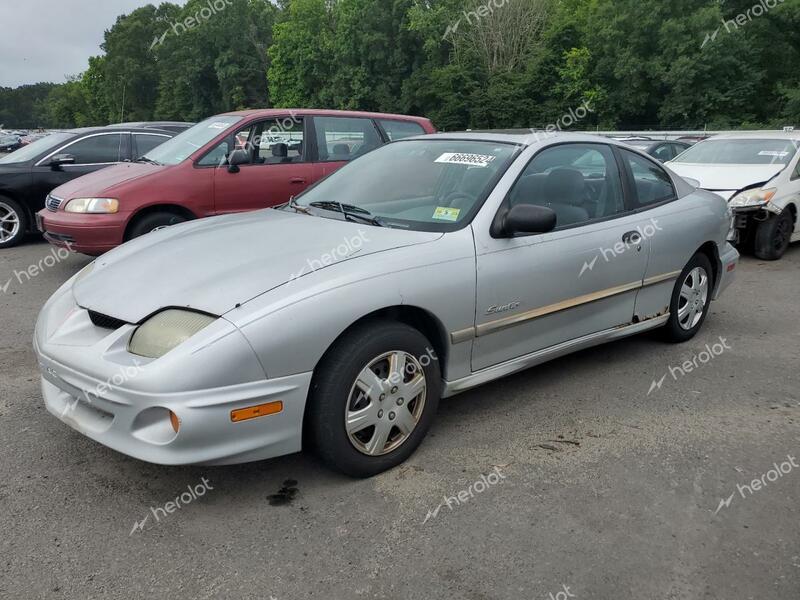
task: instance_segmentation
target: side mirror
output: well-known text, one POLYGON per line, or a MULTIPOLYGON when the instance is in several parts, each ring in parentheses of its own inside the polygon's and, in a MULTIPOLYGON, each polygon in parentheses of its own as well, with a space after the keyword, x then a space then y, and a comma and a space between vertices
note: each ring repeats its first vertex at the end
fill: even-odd
POLYGON ((61 166, 71 164, 75 164, 75 156, 68 154, 59 154, 54 156, 50 158, 49 166, 54 170, 60 170, 61 166))
POLYGON ((552 209, 542 206, 527 204, 517 204, 503 215, 500 221, 500 237, 512 237, 518 234, 529 234, 546 233, 552 231, 557 226, 557 215, 552 209))
POLYGON ((238 149, 231 152, 228 157, 228 171, 231 173, 238 173, 240 169, 240 165, 250 164, 250 153, 246 150, 238 149))

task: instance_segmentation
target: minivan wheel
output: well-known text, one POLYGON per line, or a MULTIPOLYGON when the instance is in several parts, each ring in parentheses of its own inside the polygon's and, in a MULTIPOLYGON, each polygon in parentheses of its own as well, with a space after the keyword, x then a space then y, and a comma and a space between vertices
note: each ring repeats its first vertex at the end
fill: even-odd
POLYGON ((0 197, 0 249, 5 248, 9 248, 20 243, 26 234, 28 227, 28 220, 27 215, 23 207, 15 201, 4 197, 0 197))
POLYGON ((773 215, 766 221, 759 224, 756 230, 755 241, 755 254, 759 259, 771 261, 778 260, 784 255, 789 246, 794 227, 794 220, 790 209, 786 209, 779 215, 773 215))
POLYGON ((187 221, 185 217, 169 212, 156 212, 144 216, 139 219, 131 226, 127 239, 133 239, 154 231, 172 226, 187 221))
POLYGON ((670 317, 664 329, 667 340, 676 343, 686 342, 694 337, 702 327, 710 309, 712 291, 714 286, 712 265, 707 256, 699 252, 690 261, 684 269, 677 281, 673 293, 670 306, 670 317))
POLYGON ((357 328, 343 336, 330 350, 318 368, 312 383, 307 413, 308 427, 317 454, 331 467, 353 477, 369 477, 401 464, 413 453, 423 440, 435 416, 441 392, 441 376, 437 359, 430 342, 419 331, 402 323, 390 322, 377 322, 357 328))

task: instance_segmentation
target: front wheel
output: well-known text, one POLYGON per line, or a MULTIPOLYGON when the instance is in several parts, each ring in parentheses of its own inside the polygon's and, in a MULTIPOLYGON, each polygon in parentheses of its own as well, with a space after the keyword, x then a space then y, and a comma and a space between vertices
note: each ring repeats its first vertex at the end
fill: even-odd
POLYGON ((435 416, 441 392, 441 376, 436 355, 430 343, 419 331, 402 323, 380 322, 360 327, 350 332, 337 342, 323 360, 314 377, 307 414, 308 423, 316 451, 329 466, 353 477, 369 477, 401 464, 413 453, 423 440, 435 416))
POLYGON ((172 226, 186 221, 186 218, 176 214, 167 212, 156 212, 143 216, 135 222, 130 229, 127 239, 133 239, 154 231, 172 226))
POLYGON ((689 262, 679 277, 673 292, 670 307, 670 317, 664 329, 667 340, 676 343, 686 342, 694 337, 702 327, 710 309, 713 284, 713 271, 711 263, 706 255, 698 253, 689 262))
POLYGON ((26 212, 20 204, 13 200, 4 197, 0 197, 0 249, 12 247, 20 243, 25 236, 28 226, 28 221, 26 212))
POLYGON ((771 261, 778 260, 784 255, 789 246, 794 227, 794 220, 790 210, 786 209, 779 215, 774 215, 757 226, 755 237, 755 254, 759 259, 771 261))

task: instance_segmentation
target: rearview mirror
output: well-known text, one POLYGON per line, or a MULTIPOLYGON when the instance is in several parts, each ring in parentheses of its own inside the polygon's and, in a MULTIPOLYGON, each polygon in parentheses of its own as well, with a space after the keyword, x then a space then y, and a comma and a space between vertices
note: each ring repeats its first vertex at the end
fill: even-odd
POLYGON ((240 165, 250 164, 250 153, 246 150, 238 149, 231 152, 228 157, 228 170, 232 173, 238 173, 240 165))
POLYGON ((50 167, 55 170, 59 170, 62 165, 75 164, 75 156, 68 154, 59 154, 51 157, 49 164, 50 167))
POLYGON ((510 237, 519 234, 533 234, 550 232, 557 226, 557 215, 552 209, 542 206, 527 204, 517 204, 508 211, 503 216, 500 222, 500 230, 501 236, 510 237))

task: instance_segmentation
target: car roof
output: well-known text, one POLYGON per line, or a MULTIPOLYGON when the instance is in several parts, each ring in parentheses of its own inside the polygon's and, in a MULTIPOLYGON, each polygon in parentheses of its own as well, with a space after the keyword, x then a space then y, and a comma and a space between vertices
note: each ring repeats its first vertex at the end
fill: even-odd
POLYGON ((568 132, 556 132, 550 133, 542 131, 529 130, 472 131, 441 133, 432 134, 405 139, 442 139, 493 142, 498 143, 508 143, 526 146, 530 146, 547 142, 547 144, 569 142, 603 143, 628 148, 632 147, 625 143, 603 136, 589 134, 568 132))
POLYGON ((715 135, 709 140, 735 140, 758 139, 791 140, 800 140, 800 130, 788 132, 784 131, 763 131, 741 132, 715 135))
POLYGON ((301 116, 307 115, 314 116, 358 117, 374 119, 381 119, 400 120, 422 122, 426 122, 430 121, 424 117, 396 114, 359 111, 351 111, 316 109, 284 108, 272 108, 270 109, 255 109, 222 113, 222 115, 229 116, 258 117, 267 117, 284 116, 287 114, 301 116))
POLYGON ((81 135, 91 133, 99 133, 111 131, 121 131, 139 132, 152 133, 167 134, 174 137, 176 132, 167 130, 150 127, 127 126, 121 125, 108 125, 110 126, 98 127, 92 127, 76 128, 57 131, 53 133, 63 133, 81 135))

